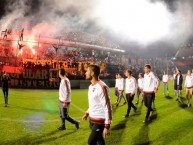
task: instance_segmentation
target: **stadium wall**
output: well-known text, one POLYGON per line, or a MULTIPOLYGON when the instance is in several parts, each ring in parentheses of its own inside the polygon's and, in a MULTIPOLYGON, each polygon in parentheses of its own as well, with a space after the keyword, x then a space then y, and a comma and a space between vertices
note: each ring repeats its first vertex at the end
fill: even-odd
MULTIPOLYGON (((28 79, 11 79, 10 86, 12 88, 35 89, 58 89, 59 87, 59 81, 53 81, 51 82, 47 80, 28 79)), ((87 89, 90 84, 90 81, 88 80, 70 80, 71 84, 71 88, 74 89, 87 89)), ((104 79, 103 81, 110 87, 114 87, 115 85, 115 80, 113 79, 104 79)))
MULTIPOLYGON (((54 70, 40 69, 26 69, 22 70, 15 71, 15 73, 14 73, 7 71, 10 78, 11 78, 10 85, 13 88, 20 88, 39 89, 58 89, 60 81, 58 75, 58 70, 54 70)), ((86 80, 70 79, 72 89, 73 88, 78 88, 82 89, 86 88, 90 85, 90 81, 88 80, 86 80)), ((104 81, 109 87, 113 87, 115 84, 114 79, 104 79, 104 81)), ((1 72, 1 74, 2 76, 3 72, 1 72)))

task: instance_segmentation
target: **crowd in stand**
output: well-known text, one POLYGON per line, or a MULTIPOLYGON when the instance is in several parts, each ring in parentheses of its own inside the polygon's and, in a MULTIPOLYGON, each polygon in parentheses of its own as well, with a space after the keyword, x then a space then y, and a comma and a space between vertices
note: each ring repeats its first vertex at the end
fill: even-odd
MULTIPOLYGON (((27 61, 24 61, 25 56, 19 56, 16 58, 9 56, 5 55, 5 51, 4 48, 0 54, 0 66, 6 65, 10 66, 21 66, 26 69, 54 69, 65 68, 69 74, 76 79, 78 75, 79 76, 84 76, 86 69, 89 64, 97 64, 101 66, 102 71, 101 76, 105 78, 114 78, 114 75, 118 72, 125 70, 125 68, 129 68, 133 72, 133 76, 137 76, 139 72, 142 72, 144 64, 151 64, 152 69, 160 79, 162 75, 162 70, 166 70, 170 75, 176 66, 184 73, 188 68, 192 66, 192 58, 172 61, 165 58, 143 59, 140 63, 139 61, 134 63, 132 62, 137 58, 135 58, 127 63, 122 63, 121 58, 122 57, 115 53, 96 50, 82 50, 79 48, 59 49, 55 51, 54 46, 53 51, 48 51, 43 55, 41 55, 41 60, 40 58, 36 59, 32 58, 27 61)), ((118 47, 111 43, 107 43, 105 39, 99 36, 92 35, 80 32, 76 33, 74 32, 70 32, 65 35, 63 39, 70 41, 73 41, 108 47, 118 47)), ((10 49, 9 52, 13 52, 10 49)), ((10 47, 5 47, 8 48, 10 47)))
POLYGON ((70 41, 85 43, 93 45, 101 46, 105 47, 114 48, 121 48, 118 45, 112 42, 108 41, 104 38, 102 36, 96 35, 92 35, 87 33, 81 32, 68 32, 70 33, 66 33, 63 37, 62 39, 70 41))
MULTIPOLYGON (((79 76, 84 76, 86 70, 89 64, 98 64, 101 68, 101 76, 104 78, 109 78, 113 79, 116 73, 124 70, 128 68, 133 72, 133 76, 137 77, 138 73, 143 71, 143 65, 146 64, 151 64, 152 68, 152 70, 156 73, 159 78, 161 78, 162 72, 162 70, 166 70, 166 66, 167 68, 168 67, 168 73, 172 73, 172 71, 175 67, 172 63, 168 63, 168 65, 167 67, 165 62, 166 61, 162 61, 162 59, 145 59, 144 58, 143 63, 137 63, 139 64, 134 63, 131 61, 128 65, 122 64, 118 61, 118 59, 115 54, 114 56, 113 54, 109 55, 108 54, 102 55, 97 55, 93 56, 91 52, 80 52, 75 55, 72 53, 66 53, 64 59, 63 57, 63 60, 52 59, 54 60, 49 59, 39 60, 29 59, 25 59, 21 60, 17 59, 17 66, 21 66, 25 69, 57 69, 64 68, 67 70, 68 74, 72 76, 72 80, 75 75, 74 79, 75 79, 79 76)), ((14 60, 9 59, 6 64, 4 60, 2 60, 1 66, 6 65, 15 65, 15 60, 14 60)))

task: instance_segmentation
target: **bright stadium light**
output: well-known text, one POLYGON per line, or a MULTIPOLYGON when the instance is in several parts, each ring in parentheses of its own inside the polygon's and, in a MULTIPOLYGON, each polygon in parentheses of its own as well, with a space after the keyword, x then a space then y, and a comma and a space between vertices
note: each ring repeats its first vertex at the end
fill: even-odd
POLYGON ((156 2, 152 3, 146 0, 102 0, 97 9, 96 10, 96 16, 100 19, 102 24, 105 25, 111 29, 118 34, 123 34, 129 39, 135 40, 143 43, 152 42, 161 38, 167 35, 168 32, 171 25, 171 16, 166 7, 163 3, 159 2, 156 2))

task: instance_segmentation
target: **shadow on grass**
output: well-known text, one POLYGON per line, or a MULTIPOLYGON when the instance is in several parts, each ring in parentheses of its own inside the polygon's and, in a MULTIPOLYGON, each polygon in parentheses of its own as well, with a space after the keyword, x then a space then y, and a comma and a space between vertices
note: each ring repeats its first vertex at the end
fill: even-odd
POLYGON ((134 145, 150 145, 151 141, 150 143, 149 136, 149 128, 148 124, 144 124, 139 131, 138 135, 134 137, 134 145))
POLYGON ((129 119, 125 119, 121 121, 117 124, 110 129, 112 130, 121 130, 126 128, 126 124, 128 120, 129 119))
POLYGON ((184 103, 188 100, 186 98, 182 97, 180 97, 180 100, 182 101, 177 100, 179 104, 186 104, 184 103))
POLYGON ((189 106, 186 104, 187 100, 185 97, 180 97, 181 101, 182 102, 177 101, 179 102, 179 107, 185 109, 183 108, 187 108, 189 106))
POLYGON ((12 144, 17 145, 38 145, 43 143, 50 142, 56 140, 65 136, 67 136, 76 132, 76 130, 68 132, 67 132, 59 136, 55 137, 52 136, 56 134, 56 133, 61 132, 56 130, 54 131, 50 131, 52 132, 39 136, 33 137, 29 135, 24 136, 18 139, 13 140, 9 141, 2 142, 3 145, 14 145, 12 144))
POLYGON ((182 109, 187 108, 187 104, 181 103, 179 103, 179 107, 184 108, 182 109))
MULTIPOLYGON (((118 130, 125 129, 126 128, 126 124, 127 122, 131 116, 136 116, 141 114, 141 111, 143 104, 142 102, 141 105, 137 108, 137 112, 131 115, 130 116, 130 117, 126 118, 125 119, 121 121, 117 124, 110 129, 112 130, 118 130)), ((113 113, 115 113, 118 107, 113 107, 113 113)))
POLYGON ((155 120, 156 120, 158 116, 156 111, 155 110, 153 114, 150 118, 150 120, 147 125, 150 123, 151 123, 155 120))
POLYGON ((150 116, 149 121, 146 122, 145 125, 149 125, 150 124, 156 120, 158 116, 156 111, 154 111, 152 116, 150 116))
POLYGON ((167 96, 164 97, 169 100, 173 99, 173 97, 167 95, 167 96))
POLYGON ((116 145, 120 143, 122 138, 123 132, 124 134, 124 129, 126 129, 126 124, 129 118, 127 118, 119 122, 115 125, 111 127, 112 132, 111 137, 106 139, 107 143, 106 141, 106 144, 110 143, 108 144, 113 144, 114 145, 115 144, 116 145), (118 138, 117 136, 118 134, 118 138))

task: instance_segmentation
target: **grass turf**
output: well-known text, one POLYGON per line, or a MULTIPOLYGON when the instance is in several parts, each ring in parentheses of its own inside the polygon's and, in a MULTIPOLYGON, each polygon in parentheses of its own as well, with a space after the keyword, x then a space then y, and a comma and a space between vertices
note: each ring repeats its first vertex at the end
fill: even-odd
MULTIPOLYGON (((67 122, 66 124, 67 130, 63 131, 57 131, 57 129, 60 125, 60 121, 58 111, 58 90, 34 90, 12 89, 11 88, 9 96, 9 107, 4 107, 3 95, 1 95, 0 106, 0 145, 33 145, 37 144, 48 145, 58 145, 62 144, 71 145, 87 145, 87 139, 90 133, 89 125, 89 121, 82 121, 81 118, 88 106, 87 95, 87 89, 76 90, 72 90, 72 104, 70 107, 70 116, 81 121, 81 125, 80 129, 76 130, 74 125, 67 122)), ((137 106, 138 109, 136 115, 131 109, 131 114, 129 118, 125 119, 123 116, 127 110, 127 105, 121 105, 118 107, 113 106, 113 122, 111 126, 111 135, 105 138, 107 145, 185 145, 189 145, 193 144, 193 108, 187 108, 184 91, 183 92, 184 102, 180 104, 175 99, 172 83, 170 81, 169 87, 170 95, 166 97, 162 93, 163 87, 161 84, 155 100, 156 111, 151 120, 148 124, 143 124, 142 122, 145 116, 146 111, 146 107, 140 103, 137 106)), ((110 88, 111 103, 113 104, 117 98, 114 95, 114 88, 110 88)))

